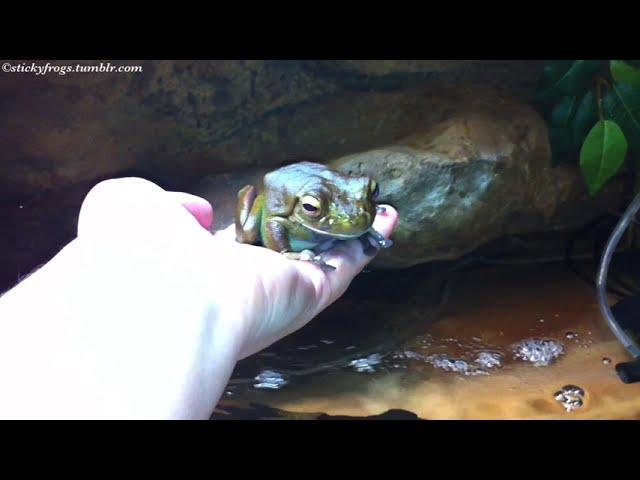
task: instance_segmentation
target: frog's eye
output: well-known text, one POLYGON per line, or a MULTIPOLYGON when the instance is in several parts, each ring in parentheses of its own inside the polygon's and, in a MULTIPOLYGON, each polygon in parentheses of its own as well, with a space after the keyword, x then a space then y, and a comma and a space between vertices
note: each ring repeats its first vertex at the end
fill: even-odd
POLYGON ((372 193, 371 194, 374 199, 378 197, 379 191, 379 185, 373 180, 371 180, 371 182, 370 189, 372 193))
POLYGON ((316 198, 310 195, 306 195, 302 197, 301 202, 303 208, 306 214, 312 217, 316 217, 320 215, 321 211, 320 206, 320 201, 316 198))

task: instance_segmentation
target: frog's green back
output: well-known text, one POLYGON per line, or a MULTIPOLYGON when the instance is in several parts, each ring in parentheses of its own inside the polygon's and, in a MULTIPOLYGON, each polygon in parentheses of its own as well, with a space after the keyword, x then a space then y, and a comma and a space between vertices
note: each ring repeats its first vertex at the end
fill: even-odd
POLYGON ((286 166, 265 175, 262 194, 263 193, 265 197, 265 208, 272 214, 286 215, 290 214, 295 204, 297 196, 306 184, 312 184, 326 177, 327 172, 336 173, 329 170, 325 165, 309 162, 301 162, 286 166))

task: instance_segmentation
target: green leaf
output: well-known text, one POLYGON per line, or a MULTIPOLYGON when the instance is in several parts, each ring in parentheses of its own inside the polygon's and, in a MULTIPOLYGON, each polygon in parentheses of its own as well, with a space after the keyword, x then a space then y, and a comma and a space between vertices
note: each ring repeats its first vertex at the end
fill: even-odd
POLYGON ((577 96, 568 96, 563 98, 554 108, 551 115, 551 124, 555 126, 560 126, 568 129, 571 120, 572 120, 576 110, 577 102, 577 96))
POLYGON ((598 108, 596 95, 590 90, 583 98, 578 105, 571 125, 574 143, 577 149, 580 147, 590 129, 598 122, 598 108))
POLYGON ((574 63, 574 60, 554 60, 545 62, 544 68, 539 80, 539 89, 545 90, 549 88, 560 80, 574 63))
POLYGON ((628 85, 632 87, 640 88, 640 68, 635 67, 632 65, 623 61, 617 60, 611 60, 610 65, 611 73, 614 80, 618 83, 628 85))
POLYGON ((624 133, 629 143, 629 149, 634 152, 640 148, 640 89, 635 89, 623 84, 618 85, 615 84, 603 100, 603 108, 606 118, 613 120, 618 124, 624 133))
POLYGON ((587 89, 595 74, 602 67, 602 62, 595 60, 576 60, 563 72, 567 61, 561 61, 551 65, 542 72, 539 90, 535 100, 540 103, 551 102, 565 95, 580 95, 587 89))
POLYGON ((580 165, 591 195, 595 195, 604 185, 607 181, 615 175, 623 165, 627 150, 627 143, 624 134, 618 125, 610 120, 600 120, 588 134, 585 140, 580 153, 580 165))
POLYGON ((549 123, 549 138, 552 154, 552 163, 555 165, 572 160, 572 156, 576 149, 571 127, 571 123, 575 114, 577 105, 577 97, 573 96, 569 96, 561 99, 552 111, 549 123))
POLYGON ((572 163, 576 158, 575 153, 576 151, 573 139, 566 130, 550 128, 549 131, 549 142, 551 149, 551 162, 554 167, 561 164, 572 163))

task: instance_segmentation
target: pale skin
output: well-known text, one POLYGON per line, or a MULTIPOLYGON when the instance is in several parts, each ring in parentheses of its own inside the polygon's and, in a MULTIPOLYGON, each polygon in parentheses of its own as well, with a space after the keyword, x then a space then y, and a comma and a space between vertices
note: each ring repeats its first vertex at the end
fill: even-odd
MULTIPOLYGON (((0 298, 0 418, 42 418, 207 419, 213 411, 237 361, 260 350, 305 325, 344 293, 351 281, 370 261, 356 240, 347 242, 322 256, 336 271, 325 272, 312 263, 290 260, 266 248, 236 243, 233 226, 211 236, 213 209, 206 200, 185 193, 165 191, 152 183, 135 177, 101 182, 86 196, 80 211, 77 237, 47 263, 0 298)), ((397 211, 385 205, 385 212, 378 214, 373 227, 388 239, 397 223, 397 211)))

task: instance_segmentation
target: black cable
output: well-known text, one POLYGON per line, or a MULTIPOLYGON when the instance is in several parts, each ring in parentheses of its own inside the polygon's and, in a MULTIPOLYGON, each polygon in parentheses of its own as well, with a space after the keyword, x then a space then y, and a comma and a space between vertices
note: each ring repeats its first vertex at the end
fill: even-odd
MULTIPOLYGON (((597 217, 579 229, 570 237, 565 249, 565 260, 568 266, 575 274, 592 288, 596 288, 597 286, 595 280, 578 268, 572 255, 574 246, 577 239, 582 235, 595 227, 604 220, 609 219, 611 215, 602 215, 597 217)), ((608 292, 621 297, 628 297, 631 295, 611 287, 607 287, 608 292)), ((599 255, 595 254, 593 258, 598 258, 599 255)))
POLYGON ((597 297, 601 312, 613 333, 629 352, 635 357, 640 357, 640 349, 618 323, 615 319, 608 304, 608 299, 606 295, 607 289, 606 285, 607 281, 607 276, 611 260, 620 239, 627 229, 631 220, 640 208, 640 193, 633 200, 616 226, 607 243, 599 267, 597 277, 597 297))

